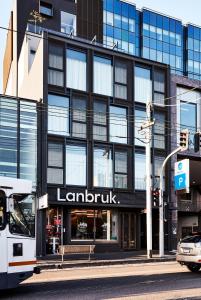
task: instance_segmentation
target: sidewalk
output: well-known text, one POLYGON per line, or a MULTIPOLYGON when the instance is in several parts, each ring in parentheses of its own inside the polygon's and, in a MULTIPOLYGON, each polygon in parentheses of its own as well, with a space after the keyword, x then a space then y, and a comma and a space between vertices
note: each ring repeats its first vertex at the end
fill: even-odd
POLYGON ((62 263, 61 256, 57 255, 52 255, 48 256, 43 259, 38 258, 38 265, 42 270, 55 269, 67 268, 99 266, 111 265, 130 264, 142 264, 147 263, 160 262, 175 261, 175 255, 171 253, 167 252, 168 253, 161 259, 156 251, 151 259, 147 259, 145 251, 129 251, 127 252, 123 252, 101 253, 96 253, 91 255, 91 260, 88 259, 88 255, 82 254, 68 255, 64 256, 64 262, 62 263))

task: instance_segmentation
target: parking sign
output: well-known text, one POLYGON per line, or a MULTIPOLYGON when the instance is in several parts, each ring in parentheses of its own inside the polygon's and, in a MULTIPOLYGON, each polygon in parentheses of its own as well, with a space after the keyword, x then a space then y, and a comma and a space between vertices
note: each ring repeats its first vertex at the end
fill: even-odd
POLYGON ((189 159, 185 159, 175 163, 175 174, 174 178, 175 190, 186 190, 188 193, 189 189, 189 159))

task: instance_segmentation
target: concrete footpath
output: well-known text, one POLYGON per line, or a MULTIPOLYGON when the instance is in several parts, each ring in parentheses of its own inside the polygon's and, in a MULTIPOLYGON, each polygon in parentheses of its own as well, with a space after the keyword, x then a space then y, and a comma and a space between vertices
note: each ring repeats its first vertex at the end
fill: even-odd
POLYGON ((166 253, 164 257, 160 258, 158 254, 154 253, 152 258, 148 259, 145 252, 139 251, 130 251, 126 252, 102 253, 96 253, 91 255, 90 261, 88 255, 81 255, 77 254, 73 255, 68 255, 64 256, 64 261, 62 262, 61 256, 57 255, 50 255, 42 259, 38 258, 38 265, 42 270, 55 269, 82 267, 86 267, 111 265, 132 264, 140 264, 160 262, 175 261, 175 254, 170 253, 166 253))

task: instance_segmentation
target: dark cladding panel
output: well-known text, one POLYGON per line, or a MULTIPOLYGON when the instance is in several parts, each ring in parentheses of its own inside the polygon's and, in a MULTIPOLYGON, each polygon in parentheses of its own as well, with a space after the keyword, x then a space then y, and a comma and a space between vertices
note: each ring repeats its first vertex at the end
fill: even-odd
POLYGON ((80 36, 84 38, 91 39, 96 35, 97 39, 98 42, 102 43, 103 39, 103 4, 102 0, 78 0, 77 5, 77 30, 78 36, 80 36))

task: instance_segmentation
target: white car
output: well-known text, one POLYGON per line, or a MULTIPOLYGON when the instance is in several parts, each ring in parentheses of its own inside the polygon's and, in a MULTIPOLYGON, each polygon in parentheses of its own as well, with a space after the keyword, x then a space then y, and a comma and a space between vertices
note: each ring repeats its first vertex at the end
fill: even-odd
POLYGON ((184 238, 178 243, 176 259, 181 265, 186 265, 189 270, 193 272, 198 272, 201 267, 201 234, 196 234, 194 235, 188 236, 184 238))

